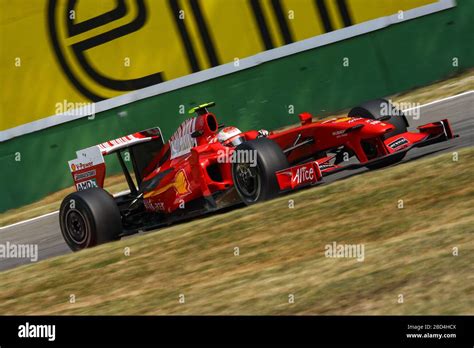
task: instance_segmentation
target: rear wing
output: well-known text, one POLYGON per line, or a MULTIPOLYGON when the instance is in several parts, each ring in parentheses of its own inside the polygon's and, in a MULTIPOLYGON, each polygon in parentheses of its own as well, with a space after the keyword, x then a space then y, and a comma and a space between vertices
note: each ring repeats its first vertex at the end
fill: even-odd
POLYGON ((76 189, 79 191, 95 187, 104 187, 106 168, 104 156, 116 153, 125 176, 132 192, 136 192, 136 187, 126 166, 121 153, 128 148, 130 152, 130 158, 138 185, 140 185, 143 171, 150 162, 153 157, 163 148, 164 142, 160 128, 155 127, 105 142, 76 152, 77 158, 72 160, 68 161, 69 166, 74 182, 76 189))
POLYGON ((123 149, 125 149, 141 143, 144 143, 152 141, 160 140, 163 142, 162 134, 160 128, 156 127, 139 132, 105 142, 97 145, 101 151, 102 155, 108 155, 123 149))
POLYGON ((72 160, 68 161, 69 166, 74 182, 77 191, 79 191, 95 187, 103 187, 105 176, 105 164, 103 156, 98 146, 94 146, 80 150, 76 152, 77 158, 72 160))

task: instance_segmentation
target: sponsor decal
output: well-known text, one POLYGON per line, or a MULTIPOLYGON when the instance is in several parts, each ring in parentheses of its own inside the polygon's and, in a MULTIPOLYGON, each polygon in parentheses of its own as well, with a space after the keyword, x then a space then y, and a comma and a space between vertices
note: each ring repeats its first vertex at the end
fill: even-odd
POLYGON ((96 187, 98 187, 95 179, 92 179, 78 183, 76 183, 76 187, 78 191, 84 190, 96 187))
POLYGON ((72 164, 71 167, 72 171, 77 171, 85 169, 93 166, 93 162, 88 162, 86 163, 82 163, 72 164))
POLYGON ((336 137, 337 138, 339 138, 347 136, 349 134, 347 134, 345 129, 341 130, 340 130, 332 132, 332 135, 336 137))
POLYGON ((402 137, 401 137, 392 142, 387 145, 394 150, 400 147, 409 143, 409 142, 406 138, 402 137))
POLYGON ((319 164, 320 171, 321 170, 322 170, 334 167, 334 165, 330 164, 319 164))
POLYGON ((368 119, 367 118, 365 122, 372 125, 377 125, 386 126, 386 123, 384 123, 378 120, 368 119))
POLYGON ((144 203, 145 206, 147 210, 158 211, 165 211, 165 206, 164 202, 158 201, 160 202, 154 202, 145 200, 144 203))
POLYGON ((87 178, 96 176, 96 170, 94 169, 95 170, 88 171, 84 173, 76 174, 74 176, 74 181, 79 181, 87 178))
POLYGON ((315 181, 315 171, 313 167, 312 166, 308 167, 304 166, 297 169, 292 178, 292 182, 296 182, 296 186, 301 184, 315 181))
POLYGON ((171 150, 171 154, 170 158, 172 159, 180 156, 190 152, 191 148, 195 147, 197 144, 197 140, 190 135, 195 131, 196 118, 194 117, 183 122, 177 130, 172 136, 169 141, 170 146, 171 150))
POLYGON ((76 151, 77 158, 69 161, 68 162, 71 172, 82 170, 90 167, 104 163, 103 156, 99 147, 97 146, 93 146, 88 148, 76 151))
POLYGON ((293 167, 287 169, 276 173, 279 185, 281 190, 291 189, 308 184, 312 184, 317 182, 321 178, 321 174, 319 166, 316 162, 308 162, 310 163, 303 164, 293 167))
POLYGON ((366 121, 365 122, 372 125, 376 125, 382 122, 379 122, 381 121, 370 119, 366 119, 366 121))
POLYGON ((184 196, 191 193, 190 186, 184 170, 179 170, 175 175, 174 179, 169 183, 153 191, 146 193, 144 196, 145 199, 155 196, 165 192, 170 189, 174 189, 178 196, 184 196))

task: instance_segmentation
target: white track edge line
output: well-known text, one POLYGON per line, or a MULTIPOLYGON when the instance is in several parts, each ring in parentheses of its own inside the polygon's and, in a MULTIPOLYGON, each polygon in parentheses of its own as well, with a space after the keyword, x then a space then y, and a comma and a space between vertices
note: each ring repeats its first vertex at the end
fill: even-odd
POLYGON ((456 95, 432 101, 422 105, 406 109, 402 110, 403 111, 408 111, 424 107, 436 104, 461 97, 466 95, 474 93, 474 90, 470 90, 456 95))
POLYGON ((59 211, 52 211, 54 212, 47 213, 37 217, 35 217, 25 220, 14 223, 3 227, 0 227, 0 231, 5 229, 13 227, 19 225, 27 223, 33 221, 41 219, 45 217, 53 215, 59 213, 59 211))
MULTIPOLYGON (((14 223, 6 226, 0 227, 0 231, 19 225, 44 218, 59 213, 59 210, 58 210, 48 213, 35 217, 25 220, 14 223)), ((120 196, 122 195, 131 192, 128 190, 124 190, 126 191, 117 192, 119 193, 114 194, 114 197, 120 196)))

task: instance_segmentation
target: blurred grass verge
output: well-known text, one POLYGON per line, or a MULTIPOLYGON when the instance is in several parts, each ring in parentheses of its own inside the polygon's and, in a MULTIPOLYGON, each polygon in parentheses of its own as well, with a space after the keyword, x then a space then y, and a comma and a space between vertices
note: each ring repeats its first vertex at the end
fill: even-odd
POLYGON ((1 273, 0 312, 5 315, 23 314, 94 315, 142 314, 147 315, 174 314, 267 314, 272 315, 295 314, 474 314, 474 241, 472 237, 474 225, 474 147, 458 150, 458 161, 454 161, 451 153, 409 162, 290 194, 272 201, 193 221, 76 253, 54 258, 1 273), (359 263, 355 258, 325 258, 325 246, 334 242, 341 244, 363 244, 365 260, 359 263), (124 248, 130 248, 130 256, 124 256, 124 248), (185 304, 179 302, 180 294, 184 295, 185 304), (289 303, 289 295, 294 295, 294 303, 289 303), (289 200, 294 201, 294 208, 289 208, 289 200), (76 303, 68 301, 73 293, 76 303), (403 303, 399 303, 399 295, 403 295, 403 303))

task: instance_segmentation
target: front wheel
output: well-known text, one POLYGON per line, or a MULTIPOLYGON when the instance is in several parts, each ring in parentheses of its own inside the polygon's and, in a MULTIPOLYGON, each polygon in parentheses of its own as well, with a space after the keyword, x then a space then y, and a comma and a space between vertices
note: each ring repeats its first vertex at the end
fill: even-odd
POLYGON ((77 251, 115 240, 119 239, 119 235, 122 231, 121 218, 119 210, 112 196, 104 190, 100 188, 93 188, 82 191, 72 193, 65 198, 61 204, 59 217, 61 231, 64 239, 67 244, 73 251, 77 251))
MULTIPOLYGON (((368 119, 380 120, 389 117, 386 122, 394 126, 394 129, 383 136, 384 140, 385 139, 407 132, 408 123, 405 116, 402 111, 397 109, 390 101, 383 99, 377 99, 365 103, 351 109, 347 116, 352 117, 360 117, 368 119)), ((405 152, 392 156, 383 161, 375 164, 365 166, 370 169, 377 169, 397 163, 401 161, 405 157, 406 153, 405 152)), ((378 151, 371 144, 363 144, 366 153, 374 152, 378 151)))
POLYGON ((239 145, 235 150, 233 155, 232 174, 234 185, 243 202, 248 205, 273 198, 277 196, 279 192, 279 187, 275 172, 289 167, 288 160, 278 145, 273 141, 267 138, 259 138, 239 145))

